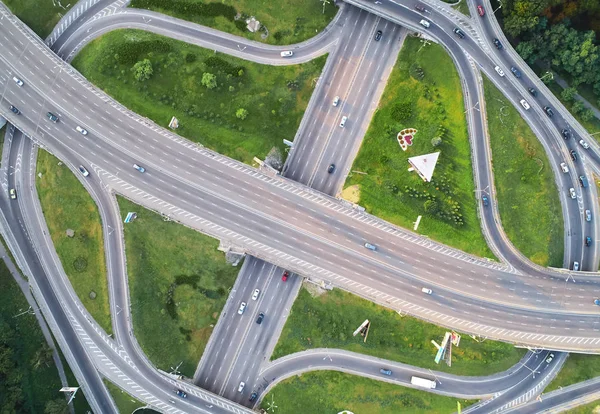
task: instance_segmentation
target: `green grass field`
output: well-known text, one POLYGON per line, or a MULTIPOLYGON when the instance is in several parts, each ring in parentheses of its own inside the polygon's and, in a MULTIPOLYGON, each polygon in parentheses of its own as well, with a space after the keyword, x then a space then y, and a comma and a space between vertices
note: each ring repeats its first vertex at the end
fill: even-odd
POLYGON ((51 357, 39 359, 38 352, 47 347, 45 340, 35 316, 29 313, 23 313, 29 309, 29 305, 4 263, 0 260, 0 407, 2 412, 37 413, 43 413, 47 401, 60 400, 64 403, 63 394, 58 392, 61 386, 57 370, 51 357), (38 367, 37 361, 41 362, 38 367))
POLYGON ((467 1, 465 0, 461 0, 459 4, 451 7, 462 13, 468 17, 471 17, 470 12, 467 1))
POLYGON ((313 90, 313 82, 320 74, 326 58, 324 56, 302 65, 279 67, 256 64, 149 33, 131 30, 116 30, 97 39, 83 49, 72 63, 91 81, 124 105, 141 115, 145 116, 166 127, 173 115, 178 118, 180 126, 177 133, 226 155, 250 164, 254 155, 262 159, 274 146, 283 152, 282 138, 293 139, 313 90), (130 69, 136 61, 149 58, 155 71, 150 80, 136 82, 130 69), (201 84, 204 72, 216 75, 217 88, 209 89, 201 84), (242 120, 235 115, 240 108, 247 109, 247 117, 242 120))
POLYGON ((448 367, 445 363, 435 364, 434 359, 436 351, 430 340, 441 343, 446 329, 406 316, 402 317, 395 312, 338 289, 314 298, 304 287, 294 304, 272 356, 272 360, 296 352, 313 348, 339 348, 431 369, 448 372, 458 375, 487 375, 506 370, 517 362, 526 352, 506 343, 492 341, 476 342, 467 335, 462 336, 459 347, 452 347, 452 366, 448 367), (366 319, 370 319, 371 325, 366 344, 360 335, 353 337, 352 332, 366 319))
POLYGON ((50 34, 55 25, 59 22, 60 18, 77 2, 74 0, 3 0, 4 4, 21 20, 26 24, 37 34, 43 39, 50 34))
POLYGON ((596 414, 600 413, 600 401, 596 401, 591 403, 587 404, 562 412, 564 414, 596 414))
POLYGON ((458 400, 463 408, 476 402, 456 399, 361 377, 343 373, 330 371, 306 373, 283 381, 272 389, 264 398, 260 407, 266 410, 272 402, 277 406, 276 413, 281 414, 314 413, 335 413, 348 410, 354 413, 385 414, 435 414, 456 412, 458 400))
POLYGON ((183 362, 179 370, 186 376, 192 377, 217 319, 226 301, 229 290, 233 285, 239 269, 226 263, 224 253, 217 251, 218 241, 173 222, 165 222, 161 216, 119 197, 119 205, 123 219, 128 212, 137 212, 138 219, 124 226, 128 274, 135 334, 142 348, 151 361, 160 368, 169 371, 171 367, 183 362))
POLYGON ((172 0, 168 2, 157 0, 133 0, 129 7, 144 8, 157 11, 240 36, 256 41, 282 45, 296 43, 313 37, 324 29, 335 15, 338 9, 330 0, 324 9, 322 2, 318 0, 280 0, 275 2, 263 0, 222 0, 218 1, 202 0, 172 0), (245 20, 253 15, 267 29, 252 33, 247 30, 245 20), (218 3, 218 9, 211 13, 194 12, 194 6, 218 3), (235 17, 239 12, 240 19, 236 22, 235 17))
POLYGON ((570 353, 563 367, 555 378, 543 392, 548 392, 563 387, 587 380, 598 376, 600 371, 600 356, 570 353))
POLYGON ((103 380, 116 404, 118 408, 120 413, 127 414, 131 413, 138 408, 145 406, 146 405, 134 398, 117 386, 105 379, 103 380))
POLYGON ((42 177, 36 179, 36 185, 44 215, 56 250, 66 273, 80 300, 96 321, 109 335, 112 331, 109 305, 107 276, 104 253, 102 227, 97 207, 88 193, 72 172, 64 165, 59 165, 59 160, 45 151, 40 151, 38 156, 37 171, 42 177), (75 234, 72 238, 66 235, 67 228, 74 230, 75 234), (92 291, 96 294, 94 300, 89 296, 92 291))
POLYGON ((486 105, 491 144, 494 176, 497 193, 497 200, 503 228, 514 246, 532 261, 543 266, 563 266, 563 222, 561 208, 551 166, 542 145, 516 110, 489 80, 484 79, 486 105))
POLYGON ((478 256, 494 258, 482 235, 476 212, 477 205, 474 195, 474 184, 469 144, 460 79, 450 58, 441 46, 435 45, 423 46, 418 39, 409 37, 402 48, 383 95, 378 109, 370 125, 352 169, 367 174, 351 173, 345 184, 345 188, 356 185, 360 187, 360 203, 369 212, 388 221, 410 229, 419 214, 424 216, 417 231, 434 239, 478 256), (408 158, 437 151, 441 152, 431 183, 425 183, 416 173, 408 172, 408 158), (413 145, 405 152, 401 150, 396 138, 397 133, 405 128, 417 128, 413 145), (442 144, 434 148, 431 141, 436 136, 442 136, 442 144))

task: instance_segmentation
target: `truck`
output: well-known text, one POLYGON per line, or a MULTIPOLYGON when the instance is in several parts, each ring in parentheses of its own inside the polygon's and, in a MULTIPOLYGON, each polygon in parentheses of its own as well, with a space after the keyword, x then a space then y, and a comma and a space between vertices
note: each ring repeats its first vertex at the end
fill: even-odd
POLYGON ((411 379, 411 384, 428 389, 435 389, 436 387, 436 381, 434 381, 414 376, 412 376, 411 379))

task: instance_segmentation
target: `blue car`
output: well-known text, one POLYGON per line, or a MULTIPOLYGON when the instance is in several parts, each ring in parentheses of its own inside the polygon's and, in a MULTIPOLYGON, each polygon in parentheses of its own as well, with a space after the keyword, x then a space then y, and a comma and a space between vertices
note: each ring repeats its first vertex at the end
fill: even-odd
POLYGON ((140 166, 137 164, 133 164, 133 167, 140 172, 143 173, 145 172, 145 168, 141 166, 140 166))
POLYGON ((390 376, 392 375, 392 371, 391 370, 382 368, 381 370, 380 368, 380 373, 384 374, 385 375, 390 376))

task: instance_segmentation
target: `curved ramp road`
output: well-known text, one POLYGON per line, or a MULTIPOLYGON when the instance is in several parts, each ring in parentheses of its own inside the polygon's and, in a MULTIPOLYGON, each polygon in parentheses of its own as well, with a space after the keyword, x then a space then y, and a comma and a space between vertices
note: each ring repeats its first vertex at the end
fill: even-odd
POLYGON ((529 345, 595 353, 600 343, 595 309, 591 304, 594 297, 600 294, 600 287, 593 277, 577 276, 577 284, 564 285, 565 275, 552 271, 521 275, 507 272, 505 267, 479 260, 414 235, 368 215, 345 207, 339 202, 279 177, 269 178, 250 168, 174 136, 129 112, 95 89, 54 55, 5 11, 4 25, 0 29, 0 42, 7 52, 0 61, 0 72, 20 75, 26 83, 24 89, 5 81, 3 100, 16 102, 28 110, 17 116, 0 106, 9 120, 50 148, 68 148, 89 166, 94 175, 120 193, 149 208, 169 215, 174 219, 246 250, 250 254, 306 275, 312 274, 373 300, 433 322, 467 332, 529 345), (44 116, 49 109, 55 111, 62 119, 57 123, 49 122, 44 116), (367 241, 380 245, 378 252, 372 252, 362 246, 367 241), (131 167, 136 162, 145 166, 148 172, 141 174, 131 167), (84 125, 90 133, 84 136, 75 131, 75 125, 84 125), (433 287, 434 295, 421 294, 422 285, 433 287))

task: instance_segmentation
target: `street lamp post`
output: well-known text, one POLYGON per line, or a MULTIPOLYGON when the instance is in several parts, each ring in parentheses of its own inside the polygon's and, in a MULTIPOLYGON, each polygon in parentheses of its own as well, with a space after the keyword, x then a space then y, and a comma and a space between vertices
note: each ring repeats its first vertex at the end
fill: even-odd
POLYGON ((546 72, 540 79, 542 82, 546 77, 550 76, 551 80, 553 80, 553 73, 549 71, 546 71, 546 72))
POLYGON ((492 14, 495 14, 497 10, 499 10, 502 6, 502 2, 503 1, 499 0, 500 5, 494 10, 493 10, 492 14))

